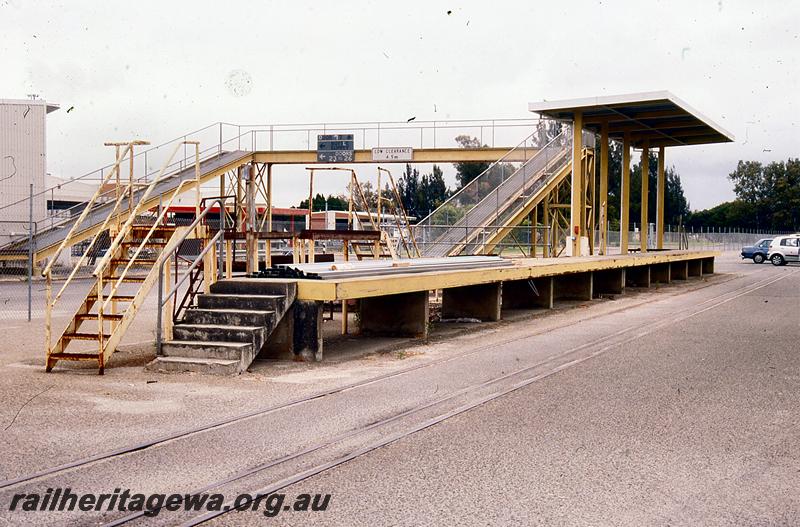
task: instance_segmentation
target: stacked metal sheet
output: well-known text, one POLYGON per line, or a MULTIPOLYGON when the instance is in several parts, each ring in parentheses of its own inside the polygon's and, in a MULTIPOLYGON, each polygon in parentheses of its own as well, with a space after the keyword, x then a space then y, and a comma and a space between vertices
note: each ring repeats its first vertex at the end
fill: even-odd
POLYGON ((464 256, 466 257, 424 258, 389 260, 379 260, 298 264, 289 264, 275 265, 271 268, 260 272, 257 276, 262 278, 331 279, 366 277, 428 272, 439 272, 512 266, 513 261, 494 256, 464 256))

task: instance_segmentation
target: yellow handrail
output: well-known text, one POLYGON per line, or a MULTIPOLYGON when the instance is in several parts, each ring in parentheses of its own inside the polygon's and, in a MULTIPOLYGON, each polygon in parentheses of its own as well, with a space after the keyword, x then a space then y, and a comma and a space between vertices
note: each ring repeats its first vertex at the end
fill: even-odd
POLYGON ((155 187, 158 184, 163 180, 163 176, 182 143, 177 143, 175 147, 157 175, 154 179, 148 186, 135 207, 130 213, 126 222, 122 227, 104 256, 97 265, 93 273, 94 276, 100 276, 105 270, 108 265, 111 256, 116 250, 130 231, 136 217, 139 213, 155 187))
POLYGON ((52 301, 52 307, 55 307, 55 305, 62 295, 66 288, 72 280, 89 253, 92 249, 102 233, 104 232, 110 220, 114 216, 123 200, 130 185, 129 183, 124 188, 117 200, 114 207, 111 212, 106 218, 98 230, 93 237, 89 245, 74 266, 72 271, 53 300, 52 301))
POLYGON ((187 180, 180 183, 171 196, 167 203, 162 206, 162 209, 151 227, 130 258, 125 268, 119 275, 113 284, 105 301, 102 307, 105 309, 116 293, 119 286, 123 281, 131 267, 143 249, 148 243, 152 235, 162 222, 175 198, 181 193, 184 185, 188 183, 194 183, 194 180, 187 180))
POLYGON ((88 215, 92 207, 97 199, 102 193, 103 186, 107 183, 111 175, 115 173, 127 153, 131 152, 132 147, 129 143, 120 157, 116 161, 112 169, 107 174, 92 197, 87 204, 77 221, 72 226, 70 230, 52 257, 50 261, 41 274, 43 277, 50 273, 53 266, 61 252, 69 243, 75 231, 88 215))
MULTIPOLYGON (((128 263, 112 285, 108 295, 102 305, 102 309, 105 309, 112 300, 118 289, 126 277, 128 272, 138 257, 141 252, 148 243, 152 235, 162 222, 174 200, 183 190, 184 185, 195 183, 199 187, 200 183, 199 176, 199 149, 197 148, 198 142, 192 141, 186 141, 185 144, 196 144, 195 180, 183 180, 173 192, 166 204, 162 205, 159 214, 151 227, 128 261, 128 263)), ((137 205, 137 209, 131 216, 131 218, 138 214, 138 209, 148 196, 147 191, 137 205)), ((160 181, 160 173, 149 188, 148 186, 148 191, 160 181)), ((128 223, 125 223, 129 233, 130 229, 128 223)), ((171 160, 169 158, 167 165, 171 160)))

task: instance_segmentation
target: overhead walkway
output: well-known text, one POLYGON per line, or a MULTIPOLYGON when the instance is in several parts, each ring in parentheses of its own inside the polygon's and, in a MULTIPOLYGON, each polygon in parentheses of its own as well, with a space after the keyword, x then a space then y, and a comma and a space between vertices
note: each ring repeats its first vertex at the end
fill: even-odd
MULTIPOLYGON (((146 210, 158 207, 160 201, 169 196, 182 184, 182 191, 188 191, 227 172, 249 161, 252 156, 252 152, 240 151, 231 151, 214 154, 200 162, 198 175, 193 165, 162 178, 153 187, 145 203, 142 203, 139 209, 146 210)), ((138 206, 146 190, 148 183, 142 179, 134 182, 131 200, 131 193, 123 195, 118 204, 114 189, 105 192, 92 205, 87 204, 77 207, 82 210, 87 206, 91 207, 78 231, 72 233, 70 240, 72 244, 79 243, 92 237, 99 232, 101 226, 108 225, 107 219, 111 218, 111 223, 127 221, 131 211, 138 206)), ((70 216, 32 236, 35 249, 34 261, 40 261, 53 255, 72 228, 76 219, 70 216)), ((28 237, 21 240, 13 241, 0 249, 0 258, 12 259, 20 256, 27 259, 28 237)))
MULTIPOLYGON (((535 126, 536 120, 500 120, 481 121, 446 121, 403 123, 341 123, 294 125, 262 125, 244 126, 216 123, 136 154, 137 164, 147 169, 147 153, 151 154, 150 162, 175 145, 197 142, 201 143, 199 183, 203 184, 244 164, 270 165, 313 164, 319 163, 313 139, 316 134, 348 132, 355 135, 357 144, 352 163, 377 163, 372 148, 382 148, 389 140, 414 145, 411 160, 380 160, 381 164, 406 163, 493 162, 504 156, 508 162, 525 162, 536 150, 517 150, 509 157, 507 147, 501 146, 504 140, 520 128, 535 126), (437 143, 436 138, 446 132, 454 135, 468 131, 482 137, 491 134, 490 146, 473 149, 459 148, 451 144, 437 143), (304 149, 298 149, 297 138, 304 138, 304 149), (419 138, 418 145, 411 141, 415 137, 419 138), (496 132, 499 144, 495 145, 496 132)), ((33 260, 39 262, 52 256, 77 217, 81 214, 87 204, 80 204, 67 211, 61 211, 62 217, 49 216, 36 222, 33 240, 33 260)), ((189 156, 179 162, 173 163, 165 173, 168 177, 155 189, 145 207, 152 209, 182 183, 191 183, 197 174, 189 156)), ((80 230, 74 233, 72 242, 77 243, 90 239, 108 215, 117 197, 112 188, 97 199, 80 230)), ((0 245, 0 261, 27 260, 29 241, 26 233, 0 245)), ((137 204, 144 189, 154 177, 150 175, 137 175, 133 182, 133 205, 137 204)), ((63 184, 97 182, 95 175, 100 172, 102 178, 112 167, 104 167, 63 184)), ((124 222, 131 207, 127 195, 112 222, 124 222)), ((52 189, 46 189, 37 194, 36 199, 50 199, 52 189)), ((8 205, 27 210, 25 199, 8 205)), ((184 184, 183 191, 192 190, 194 184, 184 184)), ((27 223, 27 218, 20 218, 20 224, 27 223)))

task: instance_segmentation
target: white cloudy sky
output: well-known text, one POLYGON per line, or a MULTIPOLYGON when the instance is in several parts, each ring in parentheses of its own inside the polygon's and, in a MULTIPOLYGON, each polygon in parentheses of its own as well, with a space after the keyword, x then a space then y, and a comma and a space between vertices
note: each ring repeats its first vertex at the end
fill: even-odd
MULTIPOLYGON (((717 0, 508 2, 372 1, 152 2, 0 0, 0 98, 23 98, 31 92, 62 105, 48 120, 49 171, 65 177, 80 175, 109 161, 110 153, 101 143, 110 139, 145 138, 156 144, 217 121, 237 123, 377 121, 528 117, 528 101, 668 89, 736 135, 736 144, 669 149, 667 160, 678 168, 693 209, 711 206, 734 196, 726 176, 740 159, 779 160, 798 155, 798 59, 800 48, 800 3, 717 0), (225 83, 231 71, 245 70, 252 80, 250 93, 238 96, 225 83)), ((288 205, 299 200, 306 184, 301 173, 286 171, 276 181, 277 204, 288 205)), ((343 183, 332 178, 322 189, 332 191, 343 183)))

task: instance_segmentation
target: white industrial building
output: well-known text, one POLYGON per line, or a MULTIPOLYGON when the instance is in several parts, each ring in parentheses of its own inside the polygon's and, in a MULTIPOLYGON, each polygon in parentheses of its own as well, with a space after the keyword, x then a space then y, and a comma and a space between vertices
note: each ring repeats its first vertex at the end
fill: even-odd
POLYGON ((46 187, 46 115, 58 109, 59 105, 40 100, 20 100, 0 99, 0 243, 12 237, 26 233, 30 214, 29 198, 31 182, 36 196, 33 202, 33 220, 39 222, 47 217, 47 199, 43 192, 46 187))

